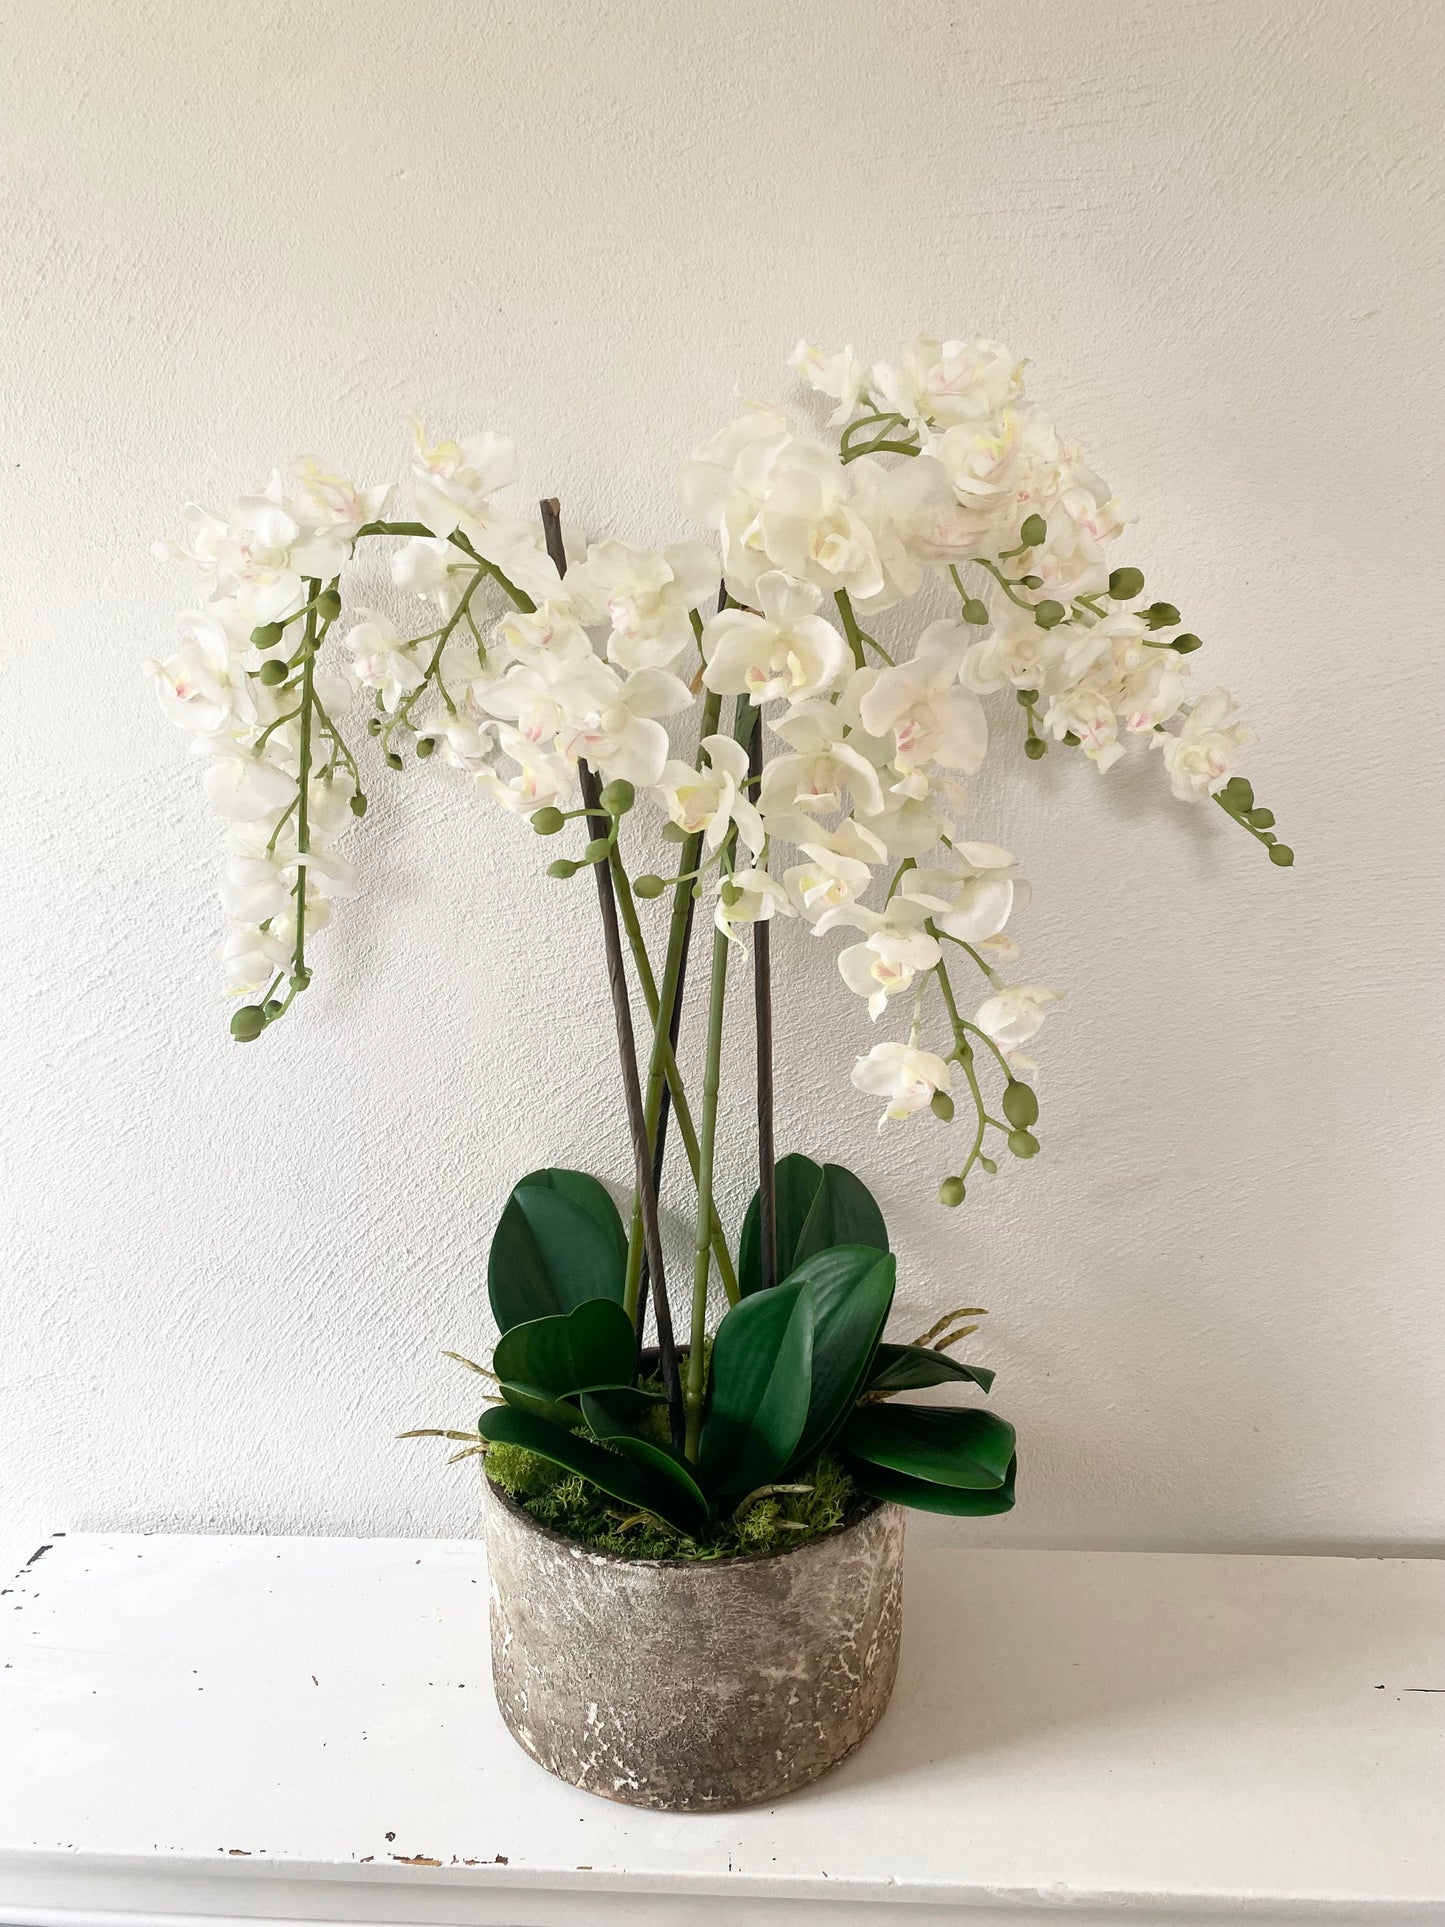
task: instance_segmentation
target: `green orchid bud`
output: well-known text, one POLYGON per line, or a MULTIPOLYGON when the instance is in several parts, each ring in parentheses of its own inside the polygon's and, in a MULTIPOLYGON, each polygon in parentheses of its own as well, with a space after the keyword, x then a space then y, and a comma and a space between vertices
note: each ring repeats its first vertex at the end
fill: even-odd
POLYGON ((1042 586, 1043 578, 1036 574, 1028 574, 1018 579, 1020 585, 1030 589, 1035 589, 1042 586))
POLYGON ((1065 732, 1061 740, 1066 746, 1073 747, 1078 747, 1081 741, 1080 737, 1074 732, 1070 730, 1065 732))
POLYGON ((1032 513, 1023 522, 1020 533, 1021 540, 1025 547, 1033 548, 1042 544, 1047 539, 1047 525, 1045 519, 1037 513, 1032 513))
POLYGON ((1051 629, 1065 620, 1067 613, 1065 606, 1055 600, 1047 599, 1034 606, 1034 615, 1036 623, 1047 630, 1051 629))
POLYGON ((614 817, 623 815, 634 806, 636 795, 634 786, 624 779, 614 779, 601 790, 599 799, 603 808, 614 817))
POLYGON ((1295 860, 1293 850, 1288 846, 1281 843, 1277 843, 1269 848, 1269 855, 1271 862, 1281 867, 1291 867, 1295 860))
POLYGON ((962 1179, 956 1176, 952 1176, 943 1181, 938 1190, 937 1197, 939 1203, 950 1208, 957 1207, 963 1203, 966 1195, 966 1190, 962 1179))
POLYGON ((724 906, 730 909, 735 907, 743 899, 745 892, 738 886, 731 882, 726 882, 721 885, 719 893, 720 899, 724 906))
POLYGON ((1015 1157, 1026 1160, 1035 1156, 1040 1148, 1038 1141, 1029 1130, 1020 1128, 1010 1133, 1007 1140, 1009 1149, 1015 1157))
POLYGON ((415 746, 415 753, 419 759, 424 760, 432 756, 436 748, 436 739, 429 736, 422 736, 417 739, 415 746))
POLYGON ((232 1037, 238 1041, 252 1041, 259 1037, 266 1026, 267 1018, 262 1007, 254 1005, 242 1005, 232 1015, 229 1026, 232 1037))
POLYGON ((292 990, 296 992, 304 991, 309 985, 312 979, 312 973, 310 968, 303 968, 293 973, 289 980, 292 990))
POLYGON ((1276 834, 1271 831, 1261 831, 1259 834, 1260 839, 1267 847, 1271 847, 1277 844, 1279 840, 1276 834))
POLYGON ((584 848, 582 860, 586 864, 594 864, 601 861, 605 861, 610 852, 611 844, 609 838, 604 836, 591 839, 584 848))
POLYGON ((662 895, 667 886, 664 879, 654 874, 646 874, 634 879, 632 887, 635 896, 647 901, 654 900, 662 895))
POLYGON ((1022 688, 1015 691, 1016 700, 1019 705, 1026 708, 1031 707, 1039 701, 1039 693, 1036 689, 1022 688))
POLYGON ((661 833, 662 839, 670 844, 677 845, 685 843, 688 839, 689 833, 678 824, 669 821, 662 826, 661 833))
POLYGON ((1125 566, 1112 570, 1108 580, 1108 594, 1114 600, 1131 600, 1139 595, 1144 588, 1145 580, 1143 573, 1138 568, 1125 566))
POLYGON ((1032 736, 1026 739, 1024 746, 1024 752, 1028 759, 1034 761, 1041 760, 1047 753, 1047 743, 1042 737, 1032 736))
POLYGON ((547 867, 546 874, 550 877, 563 880, 571 878, 582 865, 574 861, 565 859, 560 859, 555 861, 547 867))
POLYGON ((990 1175, 996 1175, 998 1166, 995 1161, 990 1157, 980 1154, 977 1161, 981 1168, 990 1175))
POLYGON ((1039 1111, 1037 1097, 1032 1088, 1022 1081, 1011 1080, 1005 1089, 1002 1101, 1003 1114, 1010 1124, 1020 1130, 1026 1130, 1038 1120, 1039 1111))
POLYGON ((365 816, 368 808, 368 800, 364 794, 357 792, 351 796, 349 806, 352 814, 359 819, 365 816))
POLYGON ((952 1097, 944 1090, 934 1090, 930 1106, 935 1116, 945 1123, 952 1123, 955 1113, 955 1106, 952 1097))
POLYGON ((263 686, 272 687, 285 682, 290 672, 287 663, 273 659, 264 663, 258 673, 258 680, 263 686))
POLYGON ((539 835, 550 836, 559 832, 564 828, 566 820, 562 812, 553 806, 544 806, 533 813, 530 819, 532 829, 539 835))
POLYGON ((1174 605, 1163 601, 1157 601, 1146 608, 1142 613, 1151 631, 1175 625, 1180 621, 1180 613, 1174 605))
POLYGON ((367 719, 366 727, 368 735, 375 737, 380 734, 382 727, 381 719, 374 715, 367 719))
POLYGON ((275 622, 271 622, 254 627, 251 633, 251 642, 257 647, 264 650, 273 647, 282 640, 284 633, 283 625, 275 622))
POLYGON ((341 613, 341 597, 335 589, 328 588, 317 597, 315 607, 318 617, 327 622, 334 621, 341 613))
POLYGON ((1175 652, 1184 655, 1192 653, 1203 646, 1202 639, 1195 634, 1186 632, 1173 639, 1171 646, 1175 652))
POLYGON ((1252 809, 1247 812, 1246 819, 1251 826, 1260 830, 1272 829, 1276 821, 1274 813, 1266 808, 1261 807, 1252 809))
POLYGON ((1248 780, 1239 776, 1234 776, 1226 783, 1220 793, 1227 807, 1237 813, 1246 813, 1254 807, 1254 793, 1248 780))
POLYGON ((990 619, 987 605, 976 597, 970 597, 963 604, 962 613, 964 621, 977 626, 986 625, 990 619))
POLYGON ((388 751, 384 759, 387 767, 397 772, 403 769, 403 759, 396 751, 388 751))

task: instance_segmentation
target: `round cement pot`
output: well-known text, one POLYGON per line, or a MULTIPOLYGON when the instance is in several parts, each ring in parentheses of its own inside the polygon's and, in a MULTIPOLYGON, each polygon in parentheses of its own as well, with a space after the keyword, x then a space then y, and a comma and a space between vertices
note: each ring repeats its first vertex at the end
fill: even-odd
POLYGON ((895 1681, 900 1633, 904 1515, 895 1505, 873 1503, 836 1530, 783 1553, 702 1562, 633 1560, 601 1552, 549 1531, 484 1478, 494 1687, 513 1737, 548 1771, 577 1787, 617 1801, 669 1811, 718 1811, 776 1799, 823 1775, 860 1745, 884 1712, 895 1681))

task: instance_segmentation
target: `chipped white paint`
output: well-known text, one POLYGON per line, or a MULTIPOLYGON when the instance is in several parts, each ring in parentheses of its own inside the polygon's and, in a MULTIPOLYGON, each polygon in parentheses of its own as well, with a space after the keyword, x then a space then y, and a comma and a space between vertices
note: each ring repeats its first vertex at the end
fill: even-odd
POLYGON ((693 1816, 647 1814, 573 1791, 530 1762, 507 1735, 487 1684, 485 1551, 479 1542, 81 1538, 58 1541, 0 1600, 0 1924, 111 1927, 191 1919, 428 1923, 444 1927, 886 1927, 1039 1927, 1064 1915, 1103 1927, 1356 1927, 1445 1923, 1445 1691, 1445 1648, 1445 1561, 926 1551, 909 1558, 903 1658, 894 1703, 871 1739, 835 1773, 775 1808, 693 1816), (166 1596, 206 1602, 178 1620, 166 1596))
MULTIPOLYGON (((0 1170, 0 1503, 51 1523, 359 1532, 471 1531, 474 1479, 392 1433, 468 1415, 472 1391, 438 1351, 486 1347, 480 1280, 485 1230, 515 1175, 554 1158, 625 1177, 590 902, 540 879, 539 847, 438 772, 387 780, 357 848, 370 885, 320 945, 308 1007, 251 1053, 228 1046, 214 963, 217 846, 189 763, 134 667, 166 641, 185 588, 145 553, 191 495, 222 502, 294 449, 319 448, 368 475, 394 469, 411 406, 442 427, 498 426, 577 519, 647 541, 674 536, 672 464, 743 392, 772 393, 799 330, 881 351, 921 325, 993 328, 1034 360, 1038 388, 1141 512, 1133 551, 1265 733, 1252 767, 1301 857, 1286 877, 1217 817, 1176 808, 1140 775, 1019 764, 978 787, 975 834, 1007 833, 1037 891, 1023 927, 1029 971, 1070 991, 1042 1054, 1043 1154, 946 1216, 928 1201, 952 1142, 931 1120, 879 1138, 845 1071, 874 1033, 838 985, 829 946, 782 933, 780 1139, 865 1168, 898 1235, 909 1326, 966 1297, 993 1309, 981 1346, 1025 1442, 1016 1516, 924 1531, 971 1543, 1396 1548, 1437 1539, 1444 1501, 1439 752, 1410 719, 1437 680, 1442 551, 1430 532, 1438 446, 1441 7, 1398 0, 1050 0, 661 7, 628 1, 209 8, 183 0, 6 0, 1 64, 0 523, 6 730, 0 769, 0 1170), (1340 1419, 1369 1412, 1368 1452, 1340 1419)), ((743 1118, 729 1111, 720 1143, 731 1222, 744 1197, 743 1118)), ((684 1186, 671 1185, 668 1229, 682 1249, 684 1186)))

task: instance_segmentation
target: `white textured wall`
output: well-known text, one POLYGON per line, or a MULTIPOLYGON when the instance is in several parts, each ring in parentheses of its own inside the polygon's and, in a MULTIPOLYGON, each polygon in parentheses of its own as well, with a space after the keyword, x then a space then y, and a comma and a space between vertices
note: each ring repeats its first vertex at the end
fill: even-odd
MULTIPOLYGON (((1171 805, 1153 771, 1004 763, 979 794, 975 833, 1007 836, 1037 886, 1023 929, 1031 970, 1071 992, 1043 1050, 1044 1156, 946 1216, 928 1201, 947 1155, 940 1126, 878 1138, 845 1073, 866 1029, 823 944, 783 935, 781 1140, 856 1163, 878 1186, 918 1309, 976 1296, 993 1309, 985 1346, 1026 1453, 1016 1515, 966 1532, 991 1543, 1332 1548, 1436 1543, 1445 1491, 1442 1391, 1438 373, 1441 12, 1426 4, 1236 0, 781 5, 247 3, 223 12, 174 0, 13 0, 0 31, 3 682, 3 1301, 0 1305, 0 1508, 61 1525, 430 1532, 468 1529, 474 1478, 389 1435, 467 1413, 473 1394, 438 1349, 483 1347, 486 1232, 510 1179, 547 1160, 625 1172, 588 892, 538 883, 539 846, 441 774, 392 781, 357 844, 373 885, 332 934, 306 1006, 253 1051, 230 1046, 214 968, 216 832, 135 664, 164 649, 183 585, 146 554, 189 496, 222 502, 293 450, 320 449, 370 480, 400 463, 403 412, 514 436, 533 491, 559 491, 573 517, 643 540, 673 536, 672 466, 745 393, 777 392, 797 333, 886 353, 918 326, 997 333, 1033 359, 1035 388, 1142 513, 1129 548, 1210 644, 1202 663, 1239 688, 1264 737, 1250 767, 1300 858, 1286 875, 1216 813, 1171 805)), ((730 1212, 745 1186, 738 1128, 725 1141, 730 1212)))

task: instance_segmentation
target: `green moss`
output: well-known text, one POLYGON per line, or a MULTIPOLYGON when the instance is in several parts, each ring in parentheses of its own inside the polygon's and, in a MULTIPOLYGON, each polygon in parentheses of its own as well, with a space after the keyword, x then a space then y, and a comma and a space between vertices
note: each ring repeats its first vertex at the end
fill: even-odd
POLYGON ((747 1554, 764 1554, 792 1549, 841 1524, 861 1500, 842 1465, 825 1455, 794 1481, 811 1487, 807 1493, 771 1495, 755 1502, 740 1519, 723 1520, 697 1539, 689 1538, 647 1514, 631 1513, 585 1480, 518 1447, 497 1443, 489 1447, 485 1461, 486 1475, 543 1525, 567 1537, 608 1552, 641 1559, 713 1560, 747 1554))

